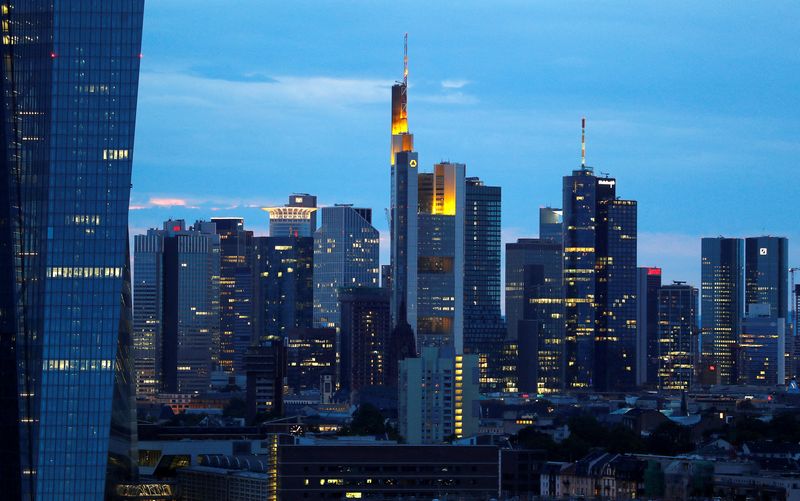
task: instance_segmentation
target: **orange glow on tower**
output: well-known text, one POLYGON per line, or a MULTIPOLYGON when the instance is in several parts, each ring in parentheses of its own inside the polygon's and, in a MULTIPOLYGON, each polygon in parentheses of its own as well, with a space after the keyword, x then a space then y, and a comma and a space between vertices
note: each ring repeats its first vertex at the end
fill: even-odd
POLYGON ((407 106, 408 70, 407 33, 404 36, 404 65, 403 78, 402 82, 395 83, 392 87, 391 120, 391 130, 392 138, 390 163, 394 166, 396 153, 403 151, 413 151, 413 135, 409 133, 407 106))

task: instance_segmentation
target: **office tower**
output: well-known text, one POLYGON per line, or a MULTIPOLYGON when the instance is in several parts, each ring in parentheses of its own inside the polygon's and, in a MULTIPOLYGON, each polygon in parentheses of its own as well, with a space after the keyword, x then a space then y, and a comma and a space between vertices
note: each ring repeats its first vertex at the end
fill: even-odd
POLYGON ((773 386, 785 384, 785 345, 786 323, 783 318, 775 317, 772 312, 772 306, 768 303, 753 303, 748 305, 748 311, 742 322, 742 329, 738 344, 737 360, 738 364, 738 383, 746 385, 773 386))
POLYGON ((749 310, 750 306, 756 304, 769 304, 769 316, 788 320, 789 285, 788 280, 788 240, 783 237, 762 236, 745 238, 745 313, 749 310))
POLYGON ((701 337, 703 356, 703 365, 708 366, 713 365, 721 384, 737 384, 736 349, 741 331, 741 321, 744 315, 744 247, 741 238, 702 238, 701 295, 701 337))
POLYGON ((267 415, 278 416, 283 415, 283 383, 286 372, 286 347, 283 339, 279 338, 262 340, 259 345, 253 345, 247 348, 244 359, 244 370, 246 374, 246 389, 247 421, 253 423, 258 417, 267 415))
POLYGON ((657 385, 660 390, 688 390, 694 382, 695 359, 698 347, 697 336, 698 289, 681 282, 676 282, 672 284, 660 287, 657 292, 657 341, 656 345, 658 366, 657 371, 657 385))
POLYGON ((562 278, 563 256, 561 244, 553 240, 533 239, 519 239, 514 243, 506 243, 506 315, 508 340, 517 344, 518 354, 517 370, 520 390, 532 393, 550 393, 560 391, 563 387, 564 308, 562 278), (520 326, 522 321, 526 322, 521 331, 520 326))
POLYGON ((310 328, 313 324, 313 293, 314 239, 310 237, 255 237, 254 244, 253 266, 254 270, 254 319, 255 345, 260 340, 276 337, 285 338, 288 332, 295 328, 310 328))
POLYGON ((340 288, 339 295, 341 320, 340 343, 340 388, 347 394, 358 391, 367 386, 386 385, 386 362, 391 326, 388 291, 378 287, 340 288))
POLYGON ((269 236, 274 237, 312 237, 316 228, 316 219, 317 203, 316 196, 305 194, 292 194, 289 198, 289 203, 283 206, 277 207, 269 207, 261 209, 268 212, 270 216, 269 231, 269 236))
POLYGON ((392 330, 389 339, 386 356, 386 386, 397 387, 399 379, 399 365, 400 361, 406 358, 417 356, 417 350, 415 336, 413 331, 405 316, 405 311, 400 311, 400 316, 397 323, 392 330))
POLYGON ((391 145, 390 156, 391 178, 390 225, 390 275, 392 283, 391 303, 392 325, 395 329, 403 316, 416 336, 417 326, 417 262, 418 162, 418 156, 414 149, 414 136, 409 131, 407 105, 408 75, 407 36, 404 45, 404 65, 403 80, 393 85, 391 93, 391 145))
POLYGON ((143 394, 162 393, 190 393, 208 391, 211 369, 218 355, 220 320, 219 302, 220 294, 220 244, 214 223, 198 221, 194 226, 187 229, 183 220, 167 220, 161 230, 151 229, 144 235, 135 235, 134 268, 135 272, 134 291, 134 343, 136 355, 137 381, 143 394))
POLYGON ((652 386, 658 384, 659 352, 659 293, 662 273, 660 268, 648 267, 638 267, 637 272, 637 313, 636 324, 637 328, 636 355, 636 386, 652 386))
POLYGON ((220 338, 218 367, 228 373, 241 374, 243 367, 243 356, 253 337, 254 304, 254 281, 252 261, 253 253, 253 232, 244 229, 244 220, 240 218, 228 218, 218 217, 211 220, 215 225, 220 239, 220 338))
POLYGON ((418 346, 452 346, 459 355, 464 349, 464 302, 465 238, 465 164, 441 163, 435 165, 433 173, 419 174, 418 197, 419 201, 417 251, 417 291, 416 298, 417 328, 416 333, 418 346))
POLYGON ((635 386, 636 344, 636 262, 637 206, 635 201, 618 199, 616 195, 616 180, 608 177, 597 178, 591 167, 586 166, 584 157, 581 167, 563 178, 563 225, 565 313, 566 326, 565 341, 565 386, 569 389, 594 389, 600 391, 628 389, 635 386))
POLYGON ((336 368, 336 331, 332 328, 293 328, 288 331, 287 342, 287 384, 290 391, 296 394, 310 390, 320 390, 324 375, 335 376, 336 368))
POLYGON ((381 265, 381 281, 380 286, 390 291, 392 287, 391 278, 391 265, 381 265))
POLYGON ((340 327, 339 303, 338 294, 341 287, 378 287, 379 273, 379 232, 372 225, 372 209, 355 208, 350 205, 337 205, 321 209, 322 223, 314 235, 314 270, 313 274, 314 288, 313 295, 314 327, 340 327))
POLYGON ((454 355, 452 348, 423 347, 419 358, 407 358, 399 362, 399 377, 400 381, 398 409, 398 418, 400 433, 408 444, 433 444, 440 443, 450 437, 460 438, 477 433, 479 417, 478 405, 479 393, 478 380, 479 376, 478 359, 477 355, 454 355))
POLYGON ((466 205, 465 209, 463 310, 464 322, 464 352, 478 354, 481 361, 481 388, 486 391, 499 391, 502 387, 502 365, 503 347, 506 331, 501 312, 501 187, 487 186, 477 177, 466 178, 466 205))
POLYGON ((132 379, 128 214, 139 72, 143 0, 49 2, 9 0, 0 6, 3 36, 3 151, 0 166, 0 369, 3 375, 0 385, 0 481, 4 499, 100 499, 119 482, 135 476, 135 418, 132 379))
POLYGON ((549 240, 561 244, 563 237, 563 211, 559 208, 543 207, 539 209, 539 238, 543 240, 549 240))

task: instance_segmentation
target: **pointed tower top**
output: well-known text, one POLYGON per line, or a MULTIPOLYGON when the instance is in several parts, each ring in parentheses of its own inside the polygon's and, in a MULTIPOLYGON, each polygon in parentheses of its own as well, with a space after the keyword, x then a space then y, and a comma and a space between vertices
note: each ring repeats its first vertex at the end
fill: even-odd
POLYGON ((407 46, 408 35, 407 31, 404 35, 404 61, 403 84, 407 87, 408 79, 408 55, 407 46))
POLYGON ((586 153, 585 138, 586 118, 582 116, 582 125, 581 148, 581 167, 586 167, 586 153))

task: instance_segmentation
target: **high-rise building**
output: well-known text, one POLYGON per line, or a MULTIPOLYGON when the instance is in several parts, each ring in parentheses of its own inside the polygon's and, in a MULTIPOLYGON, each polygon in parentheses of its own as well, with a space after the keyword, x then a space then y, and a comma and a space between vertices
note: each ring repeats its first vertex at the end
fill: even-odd
POLYGON ((132 407, 131 304, 128 228, 128 215, 141 44, 143 0, 125 0, 56 2, 7 0, 0 7, 3 42, 3 151, 0 166, 0 374, 0 483, 3 499, 102 499, 116 484, 135 475, 135 412, 132 407))
POLYGON ((390 252, 391 302, 392 325, 395 329, 404 318, 416 336, 417 326, 417 264, 418 155, 414 150, 414 136, 409 132, 407 103, 408 75, 407 37, 404 46, 404 65, 403 80, 392 85, 391 98, 391 141, 390 154, 391 176, 390 227, 390 252))
POLYGON ((773 316, 771 304, 767 303, 753 303, 748 305, 748 312, 742 323, 742 330, 738 344, 738 383, 746 385, 775 386, 785 384, 785 346, 786 324, 785 319, 773 316))
POLYGON ((479 376, 478 359, 477 355, 455 355, 451 347, 423 347, 420 357, 403 359, 399 365, 399 387, 398 418, 400 433, 408 444, 438 444, 451 437, 459 438, 475 434, 478 430, 479 414, 478 406, 479 392, 478 380, 479 376))
POLYGON ((289 198, 289 203, 283 206, 277 207, 267 207, 262 209, 270 214, 269 230, 269 236, 274 237, 312 237, 316 229, 316 221, 317 201, 316 196, 305 194, 292 194, 289 198))
POLYGON ((340 388, 347 394, 358 391, 367 386, 385 385, 387 381, 386 375, 387 351, 390 345, 391 324, 388 293, 385 289, 377 287, 340 288, 339 294, 341 322, 340 343, 340 388))
POLYGON ((658 382, 659 354, 659 292, 661 285, 662 269, 653 267, 639 267, 637 271, 637 302, 636 381, 637 386, 655 386, 658 382))
POLYGON ((158 392, 175 393, 190 393, 208 391, 210 382, 210 372, 219 356, 220 308, 220 241, 214 223, 199 221, 187 229, 183 220, 167 220, 161 230, 151 229, 144 235, 136 235, 134 255, 135 270, 134 293, 134 343, 136 355, 137 382, 143 395, 158 392))
POLYGON ((563 211, 559 208, 543 207, 539 209, 539 238, 543 240, 549 240, 561 244, 563 237, 563 211))
POLYGON ((296 394, 310 390, 320 390, 324 376, 335 376, 336 370, 336 331, 332 328, 295 328, 289 330, 287 340, 287 384, 290 391, 296 394))
POLYGON ((464 296, 465 244, 465 165, 454 163, 435 164, 433 173, 419 174, 418 190, 419 212, 417 216, 418 227, 417 250, 417 289, 416 298, 417 328, 416 333, 418 346, 452 346, 458 354, 464 351, 464 296))
POLYGON ((217 217, 212 219, 220 239, 220 334, 218 368, 232 374, 241 374, 243 369, 243 356, 253 337, 254 319, 254 281, 252 261, 253 253, 253 232, 244 229, 244 218, 217 217))
POLYGON ((345 287, 379 287, 379 231, 372 226, 372 209, 355 208, 350 205, 337 205, 321 209, 322 219, 321 225, 314 235, 313 310, 315 327, 340 327, 339 289, 345 287))
POLYGON ((635 201, 619 199, 616 195, 616 180, 608 177, 597 178, 583 160, 582 167, 563 179, 563 226, 565 317, 566 322, 565 343, 565 386, 569 389, 592 389, 603 391, 626 389, 636 386, 636 309, 637 205, 635 201))
POLYGON ((283 415, 283 384, 286 373, 286 346, 284 340, 280 338, 271 338, 273 339, 262 340, 259 345, 251 345, 245 354, 244 361, 244 370, 246 374, 246 394, 247 418, 250 423, 254 422, 257 417, 266 415, 279 416, 283 415))
POLYGON ((254 342, 275 337, 285 338, 288 332, 296 328, 303 329, 313 327, 313 293, 314 239, 310 237, 285 237, 255 237, 253 258, 254 276, 254 327, 255 337, 254 342))
POLYGON ((788 239, 783 237, 762 236, 745 238, 745 314, 749 309, 750 305, 757 304, 769 304, 769 315, 775 318, 788 319, 789 290, 788 277, 788 239))
POLYGON ((503 343, 507 332, 502 318, 501 305, 501 187, 487 186, 477 177, 466 178, 465 230, 464 239, 464 310, 464 352, 478 354, 481 360, 481 386, 484 391, 498 391, 502 389, 502 365, 503 343))
POLYGON ((563 256, 561 244, 553 240, 535 239, 519 239, 514 243, 506 243, 506 312, 508 340, 517 344, 518 354, 517 371, 520 391, 536 393, 550 393, 560 391, 563 387, 564 311, 562 277, 563 256))
POLYGON ((678 282, 660 287, 657 292, 657 341, 656 345, 658 366, 657 371, 657 385, 660 390, 688 390, 694 382, 695 360, 698 350, 698 330, 697 323, 698 301, 698 290, 692 286, 678 282))
POLYGON ((744 247, 741 238, 702 238, 701 295, 701 326, 702 360, 704 366, 714 366, 721 384, 737 384, 737 347, 741 330, 741 321, 744 315, 744 247))

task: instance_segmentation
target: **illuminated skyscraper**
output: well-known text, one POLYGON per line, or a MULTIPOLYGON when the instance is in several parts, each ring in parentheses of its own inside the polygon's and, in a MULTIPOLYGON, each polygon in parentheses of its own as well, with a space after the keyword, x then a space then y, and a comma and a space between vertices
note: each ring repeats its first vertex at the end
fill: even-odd
POLYGON ((253 301, 254 291, 253 262, 253 232, 244 229, 244 220, 240 218, 220 218, 211 218, 220 239, 220 334, 218 367, 229 373, 242 374, 245 351, 250 344, 253 333, 254 305, 253 301))
POLYGON ((501 187, 487 186, 478 177, 468 177, 466 183, 464 253, 464 352, 478 354, 481 359, 481 367, 486 369, 481 374, 482 389, 499 391, 502 387, 502 365, 503 345, 506 335, 506 331, 501 312, 501 187))
POLYGON ((344 287, 379 287, 379 232, 372 225, 372 209, 355 208, 350 205, 336 205, 322 209, 322 223, 314 235, 314 268, 313 277, 314 285, 313 298, 314 326, 340 328, 340 313, 339 290, 344 287))
POLYGON ((214 223, 198 221, 194 226, 187 229, 183 220, 167 220, 161 230, 151 229, 144 235, 136 235, 134 256, 135 268, 134 341, 136 356, 137 380, 141 392, 146 394, 155 392, 178 393, 204 392, 209 389, 211 368, 218 362, 220 335, 220 244, 214 223))
POLYGON ((661 287, 661 269, 652 267, 639 267, 637 273, 637 306, 636 379, 637 386, 648 386, 655 385, 658 381, 659 353, 659 334, 658 330, 659 314, 659 291, 661 287))
POLYGON ((698 289, 680 282, 660 287, 657 292, 657 317, 658 321, 657 332, 657 385, 660 390, 688 390, 694 381, 695 359, 698 347, 697 336, 698 289))
POLYGON ((566 328, 565 337, 565 385, 567 389, 593 389, 603 391, 626 389, 635 387, 636 343, 636 277, 637 205, 635 201, 618 199, 616 195, 616 180, 608 177, 598 178, 583 160, 582 167, 563 179, 563 219, 564 283, 566 328))
POLYGON ((305 194, 292 194, 289 198, 289 203, 283 206, 262 208, 270 214, 269 235, 273 237, 312 237, 316 228, 316 221, 317 201, 316 196, 305 194))
POLYGON ((757 304, 769 304, 769 315, 776 318, 788 319, 789 286, 788 281, 788 239, 781 237, 762 236, 745 238, 745 311, 749 310, 750 305, 757 304))
POLYGON ((744 315, 744 247, 741 238, 702 238, 701 295, 701 334, 703 365, 708 366, 714 365, 721 384, 736 384, 738 379, 736 363, 737 357, 737 346, 741 332, 741 322, 744 315))
POLYGON ((310 237, 297 237, 289 236, 271 237, 255 237, 254 254, 253 258, 255 287, 254 302, 255 343, 275 337, 285 338, 292 329, 307 329, 313 326, 313 293, 314 239, 310 237))
POLYGON ((549 240, 561 244, 563 237, 563 210, 549 207, 543 207, 539 209, 539 238, 543 240, 549 240))
POLYGON ((102 499, 117 482, 136 475, 131 344, 131 302, 128 231, 128 216, 141 43, 143 0, 72 1, 6 0, 0 6, 3 66, 2 157, 0 164, 0 374, 0 486, 4 500, 102 499))
POLYGON ((564 314, 562 278, 563 256, 560 242, 541 239, 519 239, 516 243, 506 243, 506 313, 508 340, 518 344, 518 356, 517 369, 520 391, 538 393, 550 393, 560 391, 563 385, 563 358, 564 314))
POLYGON ((754 303, 748 305, 748 312, 742 323, 742 331, 739 338, 737 355, 738 383, 747 385, 774 386, 785 384, 785 345, 786 323, 783 318, 776 317, 771 314, 771 305, 767 303, 754 303))

